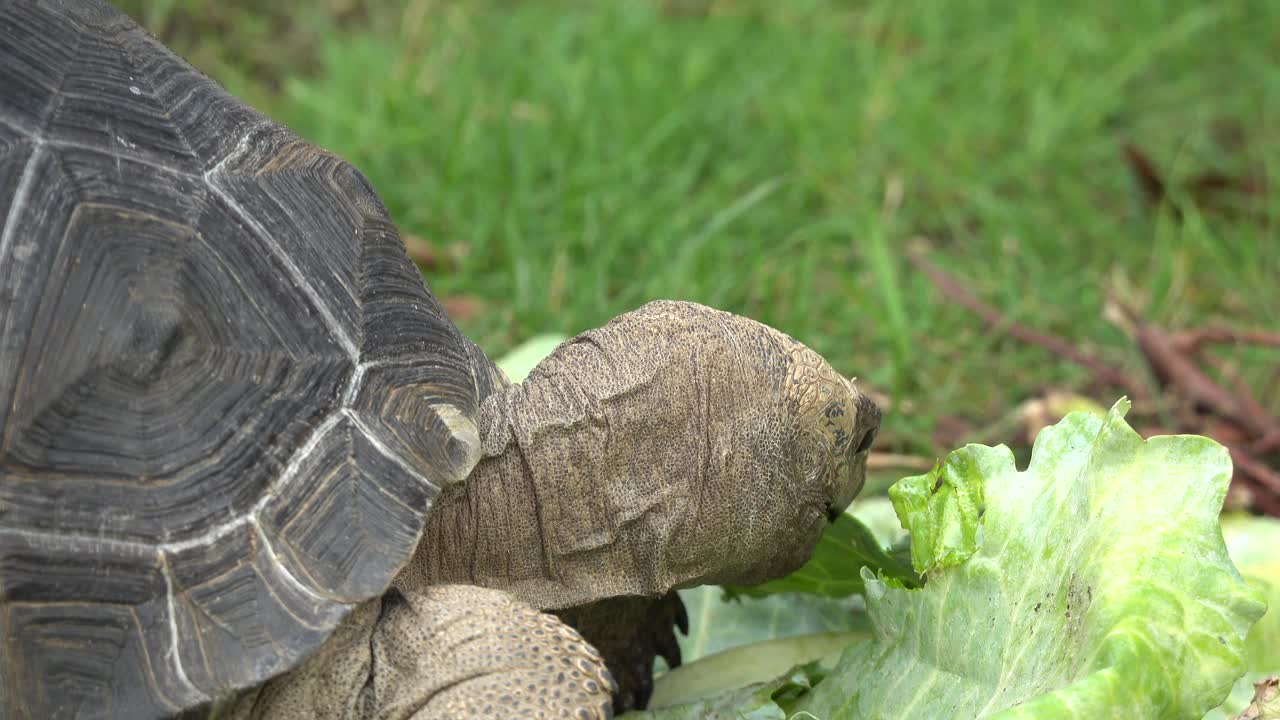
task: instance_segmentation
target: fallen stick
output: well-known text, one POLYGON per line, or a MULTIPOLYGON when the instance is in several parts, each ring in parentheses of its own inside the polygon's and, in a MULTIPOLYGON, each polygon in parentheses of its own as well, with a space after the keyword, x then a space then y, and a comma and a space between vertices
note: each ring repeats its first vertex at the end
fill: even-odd
POLYGON ((1280 473, 1278 473, 1243 449, 1238 447, 1228 447, 1234 466, 1254 479, 1261 485, 1280 497, 1280 473))
MULTIPOLYGON (((1235 479, 1250 488, 1254 508, 1280 518, 1280 474, 1259 457, 1280 449, 1280 421, 1271 415, 1232 368, 1210 355, 1200 355, 1197 350, 1210 343, 1235 343, 1280 347, 1280 335, 1262 331, 1238 331, 1217 326, 1171 334, 1143 321, 1132 309, 1111 298, 1103 314, 1125 332, 1137 345, 1163 391, 1164 408, 1176 411, 1179 432, 1206 433, 1206 425, 1235 428, 1233 439, 1220 441, 1228 448, 1236 470, 1235 479), (1203 369, 1201 363, 1212 364, 1230 390, 1203 369)), ((1136 402, 1155 410, 1148 386, 1060 338, 1012 321, 997 309, 978 299, 958 280, 930 262, 922 249, 912 248, 907 255, 912 265, 925 275, 945 297, 974 313, 990 328, 1001 330, 1014 338, 1046 349, 1091 371, 1098 380, 1125 389, 1136 402)), ((1273 382, 1280 381, 1279 369, 1273 382)))
POLYGON ((1221 376, 1231 384, 1241 413, 1255 422, 1260 429, 1259 434, 1264 438, 1280 434, 1280 422, 1270 416, 1268 412, 1255 397, 1252 391, 1239 375, 1225 363, 1212 355, 1206 355, 1202 358, 1217 370, 1221 376))
POLYGON ((1254 442, 1250 447, 1250 452, 1260 455, 1265 455, 1280 449, 1280 429, 1266 434, 1254 442))
POLYGON ((1133 310, 1114 300, 1111 306, 1122 316, 1133 338, 1143 352, 1156 376, 1164 383, 1172 385, 1187 399, 1205 405, 1221 416, 1236 422, 1249 431, 1252 437, 1266 436, 1275 431, 1280 431, 1280 423, 1266 413, 1258 403, 1247 401, 1223 387, 1206 374, 1185 354, 1179 351, 1171 337, 1157 328, 1142 321, 1133 310))
POLYGON ((1259 510, 1274 517, 1280 517, 1280 474, 1242 449, 1237 447, 1228 447, 1233 464, 1237 472, 1235 477, 1251 487, 1253 504, 1259 510))
POLYGON ((1064 339, 1044 333, 1011 320, 994 307, 980 300, 963 287, 959 281, 927 260, 920 250, 911 250, 908 255, 910 262, 928 277, 938 290, 951 299, 977 315, 988 327, 1001 329, 1016 339, 1039 346, 1088 369, 1101 381, 1124 389, 1135 402, 1146 403, 1150 398, 1147 386, 1129 375, 1080 350, 1064 339))
POLYGON ((1191 353, 1196 351, 1206 344, 1246 344, 1280 348, 1280 333, 1252 330, 1236 330, 1220 327, 1207 327, 1183 331, 1173 335, 1173 343, 1180 351, 1191 353))
POLYGON ((932 470, 936 463, 935 459, 918 456, 890 453, 870 452, 867 458, 867 466, 869 470, 879 470, 896 469, 913 470, 925 472, 932 470))

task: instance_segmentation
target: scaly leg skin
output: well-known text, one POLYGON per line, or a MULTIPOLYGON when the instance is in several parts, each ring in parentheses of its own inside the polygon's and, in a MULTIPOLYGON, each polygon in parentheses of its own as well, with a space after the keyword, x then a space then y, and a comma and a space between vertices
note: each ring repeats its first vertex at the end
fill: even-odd
POLYGON ((679 595, 673 591, 660 598, 629 596, 609 598, 585 605, 554 611, 559 618, 578 631, 603 657, 617 683, 613 706, 617 714, 646 707, 653 690, 653 668, 655 657, 662 656, 670 668, 681 666, 681 652, 675 633, 677 627, 683 635, 688 633, 688 616, 679 595))
POLYGON ((422 593, 394 590, 355 609, 321 651, 292 672, 276 678, 239 700, 228 715, 231 720, 437 720, 471 718, 567 718, 593 720, 613 717, 610 698, 615 686, 602 659, 576 632, 555 617, 539 612, 503 592, 471 586, 446 585, 427 588, 422 593))

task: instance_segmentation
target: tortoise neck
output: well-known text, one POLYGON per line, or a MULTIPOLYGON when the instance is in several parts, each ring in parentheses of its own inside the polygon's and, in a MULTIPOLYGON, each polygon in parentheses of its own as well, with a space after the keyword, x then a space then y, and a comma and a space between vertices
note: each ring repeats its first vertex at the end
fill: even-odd
POLYGON ((586 419, 582 411, 587 399, 569 376, 537 374, 520 383, 495 388, 480 405, 482 457, 465 483, 447 488, 436 501, 414 561, 404 575, 425 584, 463 583, 502 589, 543 610, 563 608, 614 595, 648 595, 662 591, 671 581, 662 581, 656 556, 652 552, 655 537, 642 526, 615 516, 620 479, 612 472, 601 425, 586 419))
POLYGON ((428 517, 426 533, 405 576, 409 582, 474 584, 506 590, 540 609, 558 609, 619 595, 659 596, 675 588, 711 583, 753 584, 782 575, 804 563, 825 523, 830 490, 812 474, 821 464, 798 439, 797 423, 785 380, 791 361, 785 346, 799 344, 760 324, 687 303, 653 303, 560 346, 524 382, 494 390, 480 405, 481 458, 466 482, 447 488, 428 517))

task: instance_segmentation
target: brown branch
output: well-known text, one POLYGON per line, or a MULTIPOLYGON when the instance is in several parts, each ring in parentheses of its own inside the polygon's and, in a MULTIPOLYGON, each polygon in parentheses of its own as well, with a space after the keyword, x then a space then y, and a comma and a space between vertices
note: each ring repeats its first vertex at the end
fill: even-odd
MULTIPOLYGON (((1266 493, 1255 488, 1250 494, 1252 504, 1257 510, 1266 515, 1273 517, 1280 517, 1280 500, 1266 493)), ((1249 484, 1247 480, 1245 484, 1249 484)))
POLYGON ((1134 311, 1117 302, 1116 306, 1124 316, 1139 347, 1146 357, 1153 371, 1162 382, 1175 386, 1186 399, 1205 405, 1221 416, 1236 421, 1253 436, 1264 436, 1280 428, 1280 423, 1270 416, 1255 402, 1246 401, 1224 388, 1200 369, 1188 356, 1179 351, 1169 335, 1139 319, 1134 311))
POLYGON ((1207 354, 1205 360, 1217 370, 1232 385, 1240 413, 1259 429, 1255 432, 1265 438, 1273 435, 1280 434, 1280 422, 1273 418, 1263 406, 1259 403, 1251 389, 1236 372, 1219 359, 1207 354))
POLYGON ((1259 484, 1277 496, 1280 496, 1280 474, 1242 448, 1236 447, 1228 447, 1233 464, 1237 469, 1253 478, 1259 484))
POLYGON ((1243 449, 1236 447, 1228 447, 1229 452, 1236 471, 1236 479, 1242 480, 1251 488, 1252 502, 1255 507, 1265 513, 1274 517, 1280 517, 1280 473, 1278 473, 1243 449))
POLYGON ((1221 327, 1206 327, 1177 333, 1173 335, 1173 342, 1177 349, 1183 352, 1194 352, 1206 344, 1222 344, 1227 343, 1257 345, 1280 348, 1280 333, 1275 333, 1263 331, 1237 330, 1221 327))
POLYGON ((900 469, 927 472, 933 469, 936 463, 936 459, 917 456, 891 453, 871 452, 867 458, 867 469, 872 470, 900 469))
POLYGON ((1000 329, 1016 339, 1039 346, 1088 369, 1101 381, 1124 389, 1137 402, 1145 402, 1150 396, 1144 384, 1127 374, 1082 351, 1064 339, 1044 333, 1011 320, 994 307, 985 303, 972 294, 956 279, 927 260, 922 252, 913 249, 908 256, 913 266, 926 275, 940 292, 976 315, 991 329, 1000 329))
POLYGON ((1280 427, 1255 441, 1250 447, 1251 452, 1258 455, 1265 455, 1280 449, 1280 427))

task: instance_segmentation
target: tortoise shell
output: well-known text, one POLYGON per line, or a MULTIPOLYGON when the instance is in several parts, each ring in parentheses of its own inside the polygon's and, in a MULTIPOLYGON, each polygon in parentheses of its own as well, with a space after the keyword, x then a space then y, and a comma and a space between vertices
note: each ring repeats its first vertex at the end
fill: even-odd
POLYGON ((431 501, 444 484, 463 481, 477 457, 475 378, 471 350, 424 284, 378 197, 358 171, 238 101, 116 10, 96 0, 0 3, 0 678, 0 717, 151 717, 200 706, 289 669, 320 645, 354 604, 381 593, 414 551, 431 501))

